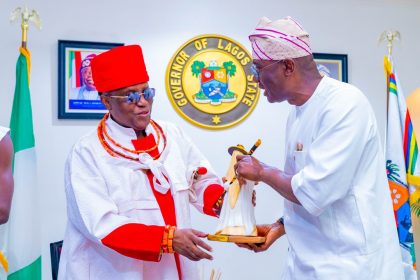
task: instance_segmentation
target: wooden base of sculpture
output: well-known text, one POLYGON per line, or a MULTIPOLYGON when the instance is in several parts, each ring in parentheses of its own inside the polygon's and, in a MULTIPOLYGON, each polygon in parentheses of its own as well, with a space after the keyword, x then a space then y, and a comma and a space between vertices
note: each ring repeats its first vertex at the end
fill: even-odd
POLYGON ((222 234, 213 235, 209 234, 206 238, 211 241, 225 242, 244 243, 264 243, 266 239, 266 237, 258 236, 251 236, 231 235, 220 235, 222 234))

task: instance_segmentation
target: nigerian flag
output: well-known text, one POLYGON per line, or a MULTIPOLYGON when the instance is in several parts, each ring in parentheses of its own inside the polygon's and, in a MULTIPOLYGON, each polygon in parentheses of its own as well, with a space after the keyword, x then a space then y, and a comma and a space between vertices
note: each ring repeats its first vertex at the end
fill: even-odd
POLYGON ((36 167, 35 146, 29 85, 30 69, 30 52, 24 48, 20 48, 20 55, 17 62, 16 71, 16 83, 10 124, 11 136, 15 150, 13 167, 14 183, 14 193, 12 203, 12 207, 9 221, 8 252, 7 256, 9 263, 9 271, 8 280, 41 280, 41 258, 40 235, 40 220, 38 215, 36 167))

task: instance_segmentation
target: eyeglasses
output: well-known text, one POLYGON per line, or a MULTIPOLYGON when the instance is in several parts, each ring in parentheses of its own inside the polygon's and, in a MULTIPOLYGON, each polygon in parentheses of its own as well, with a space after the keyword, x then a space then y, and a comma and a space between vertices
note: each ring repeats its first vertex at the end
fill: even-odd
POLYGON ((119 95, 107 95, 107 97, 112 98, 121 99, 125 99, 126 103, 132 104, 137 103, 141 100, 141 96, 143 96, 145 100, 149 101, 152 100, 155 95, 155 88, 147 88, 142 92, 130 92, 129 94, 121 96, 119 95))
POLYGON ((285 61, 283 60, 277 60, 265 66, 260 69, 259 70, 256 64, 252 64, 251 69, 252 74, 253 74, 257 81, 260 81, 260 77, 263 70, 268 67, 280 62, 285 61))

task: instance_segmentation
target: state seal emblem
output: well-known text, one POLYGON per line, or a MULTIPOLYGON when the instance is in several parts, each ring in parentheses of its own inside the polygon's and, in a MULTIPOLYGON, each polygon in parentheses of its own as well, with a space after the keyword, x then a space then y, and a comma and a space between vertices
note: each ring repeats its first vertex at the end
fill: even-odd
POLYGON ((168 65, 165 80, 168 97, 178 113, 188 121, 200 127, 212 129, 223 129, 237 124, 246 118, 252 111, 256 105, 259 98, 259 90, 258 83, 254 82, 251 69, 252 59, 247 50, 237 42, 225 36, 217 35, 202 35, 191 39, 184 44, 176 51, 168 65))

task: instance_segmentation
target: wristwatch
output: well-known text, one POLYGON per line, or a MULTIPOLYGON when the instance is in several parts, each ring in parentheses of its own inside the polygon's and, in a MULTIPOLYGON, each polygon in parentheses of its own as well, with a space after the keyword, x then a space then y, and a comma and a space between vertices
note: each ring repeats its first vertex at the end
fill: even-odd
POLYGON ((277 222, 284 226, 284 217, 283 216, 277 220, 277 222))

